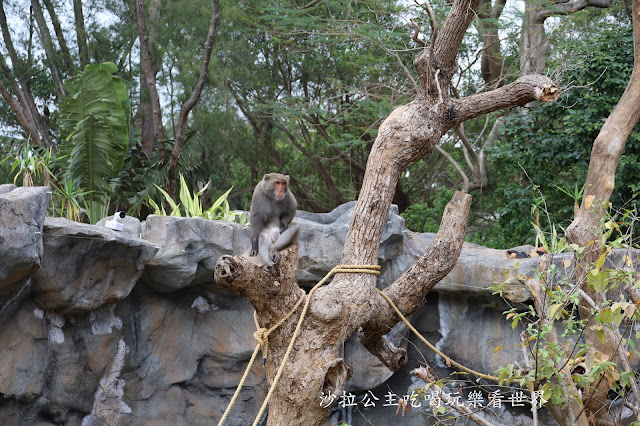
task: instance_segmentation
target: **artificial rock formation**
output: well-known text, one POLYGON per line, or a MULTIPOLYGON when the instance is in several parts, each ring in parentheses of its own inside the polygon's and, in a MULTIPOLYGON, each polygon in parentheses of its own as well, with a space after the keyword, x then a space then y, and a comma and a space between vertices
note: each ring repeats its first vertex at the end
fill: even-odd
POLYGON ((15 289, 39 267, 43 250, 41 233, 49 197, 49 189, 45 187, 33 188, 25 187, 17 188, 13 185, 0 185, 0 260, 0 296, 10 292, 15 289))
MULTIPOLYGON (((255 345, 253 309, 246 299, 213 283, 212 271, 221 254, 241 254, 249 248, 248 230, 239 224, 201 219, 149 216, 143 225, 134 218, 127 218, 124 232, 45 217, 47 188, 19 188, 0 186, 0 208, 0 273, 0 342, 0 418, 3 425, 35 424, 42 425, 215 424, 230 401, 255 345), (28 234, 27 243, 16 244, 14 229, 28 234)), ((479 371, 492 373, 498 366, 521 358, 520 336, 502 316, 507 304, 486 289, 493 284, 509 280, 511 301, 526 301, 520 280, 534 273, 538 259, 510 260, 504 252, 465 243, 460 259, 450 274, 436 286, 423 309, 412 316, 413 325, 450 357, 479 371)), ((410 373, 424 356, 441 375, 450 371, 440 358, 409 334, 401 323, 389 335, 396 345, 408 348, 409 364, 393 374, 352 337, 344 347, 346 362, 354 372, 345 390, 359 396, 372 390, 381 400, 377 407, 358 408, 375 425, 386 425, 395 420, 395 409, 380 406, 387 389, 401 395, 420 384, 410 373)), ((298 282, 309 287, 338 263, 354 203, 348 203, 325 215, 300 212, 296 219, 300 226, 298 282)), ((409 267, 432 241, 434 235, 409 232, 395 210, 390 213, 384 230, 379 261, 383 269, 377 285, 385 288, 409 267)), ((242 425, 251 423, 267 390, 264 368, 256 362, 227 424, 242 425)), ((357 425, 368 424, 356 409, 335 407, 331 418, 357 425)), ((530 421, 527 412, 510 412, 492 419, 495 425, 530 421)), ((425 424, 425 414, 413 409, 402 420, 403 424, 425 424)))

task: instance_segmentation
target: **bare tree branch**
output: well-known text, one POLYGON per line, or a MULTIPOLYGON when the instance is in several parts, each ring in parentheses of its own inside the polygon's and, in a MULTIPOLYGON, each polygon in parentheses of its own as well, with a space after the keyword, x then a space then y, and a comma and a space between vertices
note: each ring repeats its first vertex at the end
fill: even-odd
POLYGON ((435 149, 449 161, 453 166, 461 177, 463 182, 462 192, 469 193, 469 178, 455 159, 445 150, 439 145, 435 145, 435 149))
POLYGON ((558 89, 552 81, 547 77, 539 75, 529 75, 521 77, 513 83, 491 91, 478 94, 458 100, 452 100, 453 108, 450 114, 452 118, 450 128, 471 118, 502 109, 517 106, 522 106, 534 100, 545 102, 550 102, 556 100, 558 93, 558 89))
POLYGON ((67 71, 71 77, 76 75, 75 67, 68 47, 56 12, 51 0, 44 0, 45 7, 47 8, 60 48, 63 55, 64 60, 67 67, 67 71))
MULTIPOLYGON (((421 257, 385 291, 388 296, 405 316, 409 315, 415 312, 424 304, 426 296, 432 287, 447 275, 454 266, 462 248, 471 201, 471 196, 462 192, 457 191, 445 208, 439 230, 435 238, 429 247, 421 257)), ((360 342, 373 354, 377 356, 390 370, 395 371, 400 367, 398 358, 406 360, 406 355, 396 349, 391 351, 387 340, 383 338, 399 320, 398 316, 388 303, 384 300, 376 302, 377 314, 363 325, 359 338, 360 342)))
POLYGON ((217 22, 220 16, 219 7, 219 0, 213 0, 212 11, 212 15, 206 41, 205 43, 201 68, 199 78, 189 99, 183 104, 179 115, 178 126, 175 138, 175 143, 171 158, 169 170, 169 193, 175 197, 175 182, 177 165, 184 142, 184 133, 186 126, 186 122, 189 114, 199 100, 205 83, 213 47, 213 43, 217 28, 217 22))

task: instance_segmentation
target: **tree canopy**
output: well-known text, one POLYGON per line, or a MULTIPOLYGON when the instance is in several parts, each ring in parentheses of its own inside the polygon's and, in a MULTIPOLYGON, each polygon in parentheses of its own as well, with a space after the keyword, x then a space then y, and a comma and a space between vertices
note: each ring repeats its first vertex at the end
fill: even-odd
MULTIPOLYGON (((153 184, 170 188, 171 150, 176 158, 176 169, 196 192, 211 180, 202 197, 206 206, 233 185, 229 200, 233 208, 248 210, 250 188, 265 171, 288 172, 302 209, 323 212, 358 197, 369 152, 383 117, 415 95, 420 83, 411 61, 433 34, 427 6, 392 1, 254 2, 222 2, 202 94, 180 131, 180 108, 193 94, 201 69, 203 50, 212 13, 209 2, 197 1, 184 4, 156 1, 142 2, 141 15, 149 47, 150 70, 157 85, 159 111, 155 112, 145 72, 136 2, 95 0, 88 4, 50 1, 26 3, 18 0, 2 2, 2 91, 5 98, 0 114, 5 135, 1 146, 3 157, 20 157, 26 142, 40 156, 48 147, 54 151, 49 169, 60 183, 69 176, 72 199, 80 204, 96 197, 96 189, 86 184, 86 165, 64 161, 65 144, 69 145, 63 103, 78 96, 80 88, 64 81, 76 79, 87 64, 114 63, 131 101, 129 143, 126 159, 115 173, 104 170, 98 178, 112 182, 100 189, 102 201, 143 216, 152 210, 148 199, 163 199, 153 184)), ((622 92, 632 63, 630 18, 624 1, 605 10, 589 8, 554 21, 549 30, 550 47, 545 56, 547 71, 556 73, 563 88, 561 102, 543 106, 529 105, 526 112, 510 111, 477 118, 447 133, 437 147, 438 152, 413 164, 399 180, 394 199, 413 230, 435 230, 447 195, 460 188, 475 193, 467 239, 497 248, 534 241, 533 228, 535 205, 545 198, 552 222, 565 227, 572 218, 573 206, 582 184, 588 149, 604 118, 622 92), (595 21, 602 23, 602 31, 590 32, 587 28, 595 21)), ((460 67, 451 86, 455 96, 467 96, 514 80, 521 65, 521 11, 509 4, 484 2, 474 26, 465 36, 459 54, 460 67)), ((621 163, 614 202, 631 203, 638 190, 637 136, 635 132, 621 163)), ((4 180, 13 180, 12 160, 0 164, 4 180)), ((433 2, 434 17, 443 20, 449 6, 433 2)))

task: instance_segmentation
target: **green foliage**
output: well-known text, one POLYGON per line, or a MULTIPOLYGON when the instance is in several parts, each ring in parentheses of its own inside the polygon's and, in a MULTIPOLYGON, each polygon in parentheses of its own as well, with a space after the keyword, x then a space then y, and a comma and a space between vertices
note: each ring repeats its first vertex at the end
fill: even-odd
POLYGON ((394 105, 406 101, 411 85, 398 60, 410 63, 414 55, 408 49, 409 31, 398 24, 400 10, 394 1, 377 2, 359 1, 348 2, 324 1, 308 8, 286 1, 265 3, 253 0, 221 7, 225 31, 220 31, 220 49, 215 64, 214 82, 223 97, 231 95, 239 110, 250 124, 249 133, 237 138, 233 148, 240 158, 255 172, 279 171, 295 176, 292 188, 302 208, 318 211, 330 210, 340 203, 354 198, 364 172, 353 164, 365 165, 370 146, 377 134, 377 124, 388 115, 394 105))
POLYGON ((59 150, 65 165, 65 176, 87 193, 85 204, 89 218, 94 223, 101 218, 105 211, 105 206, 111 193, 110 180, 116 177, 120 171, 129 146, 129 132, 130 102, 122 79, 114 75, 118 69, 112 62, 95 65, 88 65, 80 75, 66 82, 67 96, 60 106, 61 140, 59 150))
MULTIPOLYGON (((585 250, 593 250, 597 244, 600 254, 594 262, 582 265, 587 269, 586 286, 596 294, 609 295, 602 300, 591 301, 585 309, 590 314, 585 318, 579 318, 577 307, 588 297, 580 288, 586 283, 578 281, 577 269, 571 261, 571 256, 552 262, 548 270, 531 279, 541 281, 540 292, 529 287, 530 291, 541 300, 539 305, 526 308, 514 307, 504 313, 514 329, 520 325, 523 329, 525 350, 533 357, 528 369, 509 364, 498 370, 499 377, 503 382, 544 391, 544 398, 552 404, 562 407, 568 403, 571 389, 568 385, 568 379, 572 382, 573 389, 588 389, 604 376, 613 390, 624 396, 628 391, 630 382, 635 379, 633 371, 626 371, 591 347, 584 339, 586 333, 594 333, 601 344, 605 343, 605 330, 622 333, 621 342, 606 342, 612 345, 620 345, 620 354, 640 355, 637 345, 640 333, 624 332, 634 330, 640 318, 640 312, 634 303, 628 302, 623 290, 627 286, 638 288, 636 269, 638 260, 626 255, 622 256, 623 265, 612 266, 606 261, 613 249, 630 247, 631 235, 637 211, 623 210, 606 215, 596 235, 600 235, 598 244, 590 243, 585 247, 569 244, 561 237, 554 236, 558 241, 558 246, 574 254, 578 261, 584 258, 585 250), (576 372, 575 366, 581 366, 582 372, 576 372), (568 370, 571 374, 563 377, 568 370)), ((494 291, 501 294, 504 284, 493 286, 494 291)))
MULTIPOLYGON (((558 47, 563 55, 551 57, 564 61, 580 63, 580 66, 565 69, 560 85, 566 88, 558 101, 538 106, 524 114, 515 114, 509 117, 503 129, 503 137, 495 146, 487 150, 491 177, 494 183, 491 190, 478 195, 474 209, 496 212, 496 218, 484 232, 490 235, 487 242, 472 235, 473 241, 500 248, 535 242, 535 233, 531 232, 528 221, 534 221, 530 209, 540 191, 544 193, 549 217, 539 225, 546 233, 551 231, 550 224, 554 223, 565 229, 572 220, 575 202, 580 200, 593 142, 604 122, 618 101, 627 84, 633 64, 632 30, 629 24, 607 25, 587 39, 581 38, 564 40, 558 47)), ((611 199, 618 204, 631 200, 640 188, 640 132, 636 129, 629 139, 616 176, 616 187, 611 199)), ((551 61, 551 66, 562 64, 551 61)))
POLYGON ((438 231, 443 212, 446 205, 450 200, 455 191, 442 188, 437 188, 434 195, 429 202, 413 204, 404 212, 400 215, 405 219, 405 223, 408 229, 417 232, 429 232, 434 233, 438 231))
MULTIPOLYGON (((241 212, 231 211, 227 198, 233 187, 228 190, 214 201, 208 209, 204 209, 201 199, 202 194, 207 190, 209 183, 198 192, 192 193, 187 184, 184 176, 180 173, 180 184, 179 203, 175 202, 169 194, 163 189, 156 184, 157 188, 164 197, 165 201, 171 209, 169 216, 180 217, 201 217, 213 220, 217 220, 236 221, 242 224, 248 224, 248 218, 245 212, 241 212)), ((162 203, 157 203, 153 200, 149 198, 149 202, 155 210, 153 214, 166 216, 167 213, 162 203)))
POLYGON ((72 179, 68 178, 55 187, 54 194, 49 206, 50 214, 55 217, 65 217, 70 220, 77 221, 81 221, 84 210, 80 204, 82 199, 88 195, 88 192, 78 188, 73 184, 72 179))
POLYGON ((13 174, 13 183, 16 184, 19 177, 22 175, 22 180, 23 186, 34 186, 34 177, 41 178, 41 184, 45 185, 49 185, 49 179, 52 173, 50 167, 52 160, 52 149, 40 150, 31 144, 29 140, 15 140, 9 141, 14 143, 14 149, 9 152, 7 156, 0 161, 0 166, 4 163, 10 163, 11 167, 10 174, 13 174))
POLYGON ((50 149, 46 149, 30 144, 28 140, 22 140, 15 144, 9 154, 0 162, 0 166, 4 163, 11 163, 11 172, 14 184, 18 183, 18 179, 22 175, 22 186, 34 186, 39 185, 50 186, 52 191, 47 214, 54 217, 65 217, 70 220, 81 221, 87 210, 80 206, 89 192, 78 188, 70 178, 59 180, 55 172, 55 162, 50 149))

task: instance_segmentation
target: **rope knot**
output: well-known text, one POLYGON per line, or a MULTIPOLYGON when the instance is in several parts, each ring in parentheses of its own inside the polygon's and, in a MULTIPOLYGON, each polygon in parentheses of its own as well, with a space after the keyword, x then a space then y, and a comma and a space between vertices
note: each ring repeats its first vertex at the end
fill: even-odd
MULTIPOLYGON (((257 312, 254 311, 254 319, 257 331, 253 334, 257 344, 243 376, 227 408, 217 426, 222 426, 230 412, 246 379, 260 348, 262 348, 263 354, 266 357, 268 346, 268 335, 282 325, 298 308, 304 302, 303 308, 294 331, 276 374, 267 395, 257 416, 254 421, 253 426, 256 426, 260 421, 272 394, 277 385, 300 329, 308 308, 311 297, 316 290, 321 286, 333 275, 339 273, 360 273, 376 275, 380 275, 380 266, 376 265, 338 265, 325 275, 325 277, 312 288, 308 295, 300 288, 301 295, 297 302, 289 312, 274 325, 268 329, 260 327, 257 316, 257 312)), ((263 358, 263 365, 267 359, 263 358)))
POLYGON ((259 346, 265 349, 268 341, 269 330, 266 328, 258 328, 253 334, 253 336, 259 346))

